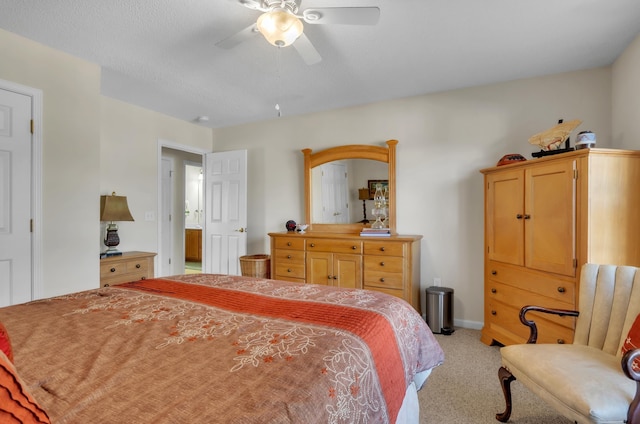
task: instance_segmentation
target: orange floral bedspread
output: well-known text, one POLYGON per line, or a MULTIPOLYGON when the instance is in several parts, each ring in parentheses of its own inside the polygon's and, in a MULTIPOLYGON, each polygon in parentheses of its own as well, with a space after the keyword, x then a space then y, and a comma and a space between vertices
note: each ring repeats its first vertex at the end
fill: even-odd
POLYGON ((13 344, 16 368, 36 399, 55 423, 394 423, 407 387, 416 373, 439 365, 444 360, 442 351, 421 316, 403 301, 377 292, 224 275, 194 274, 148 280, 92 290, 0 309, 0 321, 5 324, 13 344))

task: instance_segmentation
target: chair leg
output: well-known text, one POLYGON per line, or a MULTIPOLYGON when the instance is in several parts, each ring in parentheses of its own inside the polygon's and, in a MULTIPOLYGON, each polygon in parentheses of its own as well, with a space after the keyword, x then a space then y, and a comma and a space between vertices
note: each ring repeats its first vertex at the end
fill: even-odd
POLYGON ((496 419, 501 422, 507 422, 510 417, 512 409, 512 400, 510 384, 516 379, 504 366, 499 368, 498 375, 501 385, 505 399, 506 407, 504 412, 496 414, 496 419))

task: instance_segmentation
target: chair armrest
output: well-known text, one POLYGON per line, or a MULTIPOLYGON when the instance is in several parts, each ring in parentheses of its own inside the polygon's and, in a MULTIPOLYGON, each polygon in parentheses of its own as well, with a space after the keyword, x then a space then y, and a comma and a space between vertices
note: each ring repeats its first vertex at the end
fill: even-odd
POLYGON ((527 312, 532 311, 551 314, 562 316, 572 316, 576 317, 579 315, 579 311, 560 309, 554 309, 538 306, 531 305, 527 305, 522 308, 519 315, 520 319, 522 323, 530 328, 530 334, 529 338, 526 343, 529 344, 535 344, 537 341, 537 326, 533 320, 527 320, 525 316, 527 312))
POLYGON ((633 363, 635 359, 640 358, 640 349, 634 349, 626 352, 622 357, 621 362, 622 369, 625 375, 636 382, 636 394, 629 407, 627 418, 627 423, 631 424, 634 423, 640 423, 640 372, 633 369, 633 363))

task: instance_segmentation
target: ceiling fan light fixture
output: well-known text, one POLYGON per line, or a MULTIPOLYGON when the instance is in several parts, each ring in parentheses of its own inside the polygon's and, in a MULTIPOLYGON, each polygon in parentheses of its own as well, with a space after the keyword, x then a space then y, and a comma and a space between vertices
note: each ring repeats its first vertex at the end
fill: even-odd
POLYGON ((295 15, 283 9, 273 9, 261 15, 258 19, 256 24, 258 29, 269 43, 278 47, 283 47, 291 45, 303 33, 303 24, 295 15))

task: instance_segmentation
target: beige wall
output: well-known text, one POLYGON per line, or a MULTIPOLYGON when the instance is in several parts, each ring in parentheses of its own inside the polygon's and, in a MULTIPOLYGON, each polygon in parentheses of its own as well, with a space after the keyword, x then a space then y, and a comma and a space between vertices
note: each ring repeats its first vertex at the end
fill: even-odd
POLYGON ((88 281, 96 282, 98 278, 98 249, 93 249, 99 229, 98 223, 99 205, 97 198, 99 188, 100 142, 100 70, 98 66, 51 49, 0 29, 0 49, 3 57, 0 66, 0 78, 43 91, 43 145, 42 196, 43 222, 34 224, 41 226, 43 245, 43 295, 47 296, 85 289, 88 281))
POLYGON ((43 246, 43 297, 98 287, 99 281, 99 253, 103 248, 100 243, 103 237, 99 220, 99 195, 114 192, 127 196, 135 222, 121 224, 121 250, 146 250, 157 251, 157 221, 144 221, 145 211, 157 212, 158 140, 162 139, 211 151, 212 141, 211 130, 105 97, 100 95, 100 67, 0 29, 0 50, 4 54, 0 65, 0 79, 43 90, 43 181, 42 194, 43 222, 34 225, 41 225, 43 246))
POLYGON ((640 149, 640 34, 616 61, 613 66, 613 95, 612 99, 613 144, 615 148, 630 149, 640 149))
POLYGON ((599 147, 611 146, 611 72, 609 67, 414 97, 297 117, 285 117, 266 122, 214 130, 214 148, 219 151, 246 147, 249 152, 249 217, 250 253, 267 252, 269 247, 267 232, 284 230, 284 224, 289 218, 301 222, 304 216, 301 148, 321 149, 342 144, 382 144, 386 139, 398 138, 397 161, 397 228, 399 233, 423 235, 421 264, 423 289, 432 284, 434 277, 441 277, 443 285, 455 288, 455 315, 457 324, 479 327, 483 319, 483 186, 480 169, 492 166, 506 153, 519 153, 530 159, 536 148, 527 142, 530 136, 554 125, 559 118, 584 120, 578 130, 589 129, 597 134, 599 147))

